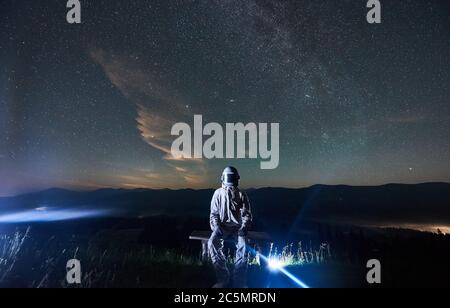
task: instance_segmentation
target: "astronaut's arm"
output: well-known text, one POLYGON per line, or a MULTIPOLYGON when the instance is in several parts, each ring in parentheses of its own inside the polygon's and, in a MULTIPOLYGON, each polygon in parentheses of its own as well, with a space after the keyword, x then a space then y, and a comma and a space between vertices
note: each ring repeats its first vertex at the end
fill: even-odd
POLYGON ((217 193, 215 193, 211 201, 210 220, 210 224, 212 231, 214 231, 219 227, 220 227, 219 200, 217 193))
POLYGON ((253 217, 251 209, 251 207, 248 196, 244 193, 243 203, 242 222, 242 229, 248 229, 250 228, 253 221, 253 217))

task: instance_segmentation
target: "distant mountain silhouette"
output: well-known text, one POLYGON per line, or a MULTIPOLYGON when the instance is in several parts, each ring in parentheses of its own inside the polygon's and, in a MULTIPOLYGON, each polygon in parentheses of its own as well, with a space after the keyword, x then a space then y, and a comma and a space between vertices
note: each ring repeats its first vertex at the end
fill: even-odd
MULTIPOLYGON (((273 221, 289 223, 295 226, 295 221, 304 219, 379 222, 410 222, 450 224, 450 183, 427 183, 414 185, 394 184, 373 187, 335 186, 317 185, 301 189, 271 188, 249 189, 248 193, 255 215, 260 225, 270 225, 273 221)), ((104 189, 88 192, 79 192, 56 188, 39 192, 10 197, 0 198, 0 214, 38 208, 74 208, 107 209, 114 216, 134 217, 143 216, 157 216, 206 217, 209 213, 209 204, 213 193, 212 189, 198 190, 160 190, 138 189, 134 190, 116 189, 104 189)))

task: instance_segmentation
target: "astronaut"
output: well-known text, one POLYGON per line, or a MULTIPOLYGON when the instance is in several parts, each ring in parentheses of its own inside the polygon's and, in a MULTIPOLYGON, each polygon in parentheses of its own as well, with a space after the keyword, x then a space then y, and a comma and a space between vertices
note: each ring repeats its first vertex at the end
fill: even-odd
POLYGON ((238 188, 240 177, 236 168, 232 167, 227 167, 223 172, 221 179, 222 181, 222 187, 216 190, 211 202, 210 225, 213 232, 208 242, 208 246, 209 254, 216 272, 217 282, 213 287, 216 288, 223 288, 229 285, 230 281, 230 275, 226 265, 226 258, 223 252, 223 246, 224 240, 231 239, 236 246, 236 251, 232 281, 234 287, 247 287, 247 273, 248 259, 247 238, 249 228, 252 221, 252 215, 248 196, 238 188))

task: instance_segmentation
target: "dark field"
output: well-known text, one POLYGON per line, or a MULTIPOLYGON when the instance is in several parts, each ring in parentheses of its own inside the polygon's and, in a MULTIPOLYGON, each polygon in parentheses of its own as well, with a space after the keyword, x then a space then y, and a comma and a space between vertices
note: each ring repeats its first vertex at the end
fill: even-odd
MULTIPOLYGON (((0 287, 68 287, 65 278, 67 261, 72 258, 80 259, 82 268, 82 284, 77 287, 155 287, 159 288, 174 287, 181 288, 210 287, 214 282, 214 273, 210 265, 200 261, 200 244, 187 239, 193 229, 206 229, 204 220, 197 218, 154 217, 143 219, 95 219, 78 221, 24 225, 1 225, 0 230, 0 287)), ((366 262, 370 259, 380 259, 382 267, 382 287, 449 287, 450 268, 448 264, 450 257, 450 236, 406 230, 357 228, 351 226, 309 223, 304 222, 305 229, 289 238, 280 237, 272 243, 260 244, 263 255, 270 255, 282 261, 289 271, 311 287, 373 287, 366 282, 366 262)), ((262 260, 252 254, 249 275, 249 287, 298 287, 294 282, 281 273, 269 270, 262 260)), ((227 246, 227 251, 231 254, 233 249, 227 246)))

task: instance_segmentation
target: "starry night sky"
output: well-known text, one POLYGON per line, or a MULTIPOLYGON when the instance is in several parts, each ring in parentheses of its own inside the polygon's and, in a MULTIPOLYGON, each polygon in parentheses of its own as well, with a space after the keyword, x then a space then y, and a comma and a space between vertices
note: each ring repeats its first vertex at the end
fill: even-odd
POLYGON ((413 183, 435 181, 450 181, 450 6, 447 0, 382 0, 382 25, 369 25, 366 20, 366 0, 321 1, 221 0, 86 0, 82 1, 82 25, 69 25, 66 21, 66 0, 47 1, 1 0, 0 5, 0 195, 10 195, 52 187, 94 189, 102 187, 143 188, 202 188, 218 186, 221 169, 230 164, 240 168, 243 187, 279 186, 300 187, 317 184, 375 185, 389 183, 413 183), (184 121, 192 123, 194 114, 202 114, 205 122, 280 122, 280 166, 274 170, 259 170, 259 160, 172 161, 168 155, 171 143, 170 128, 176 122, 184 121))

